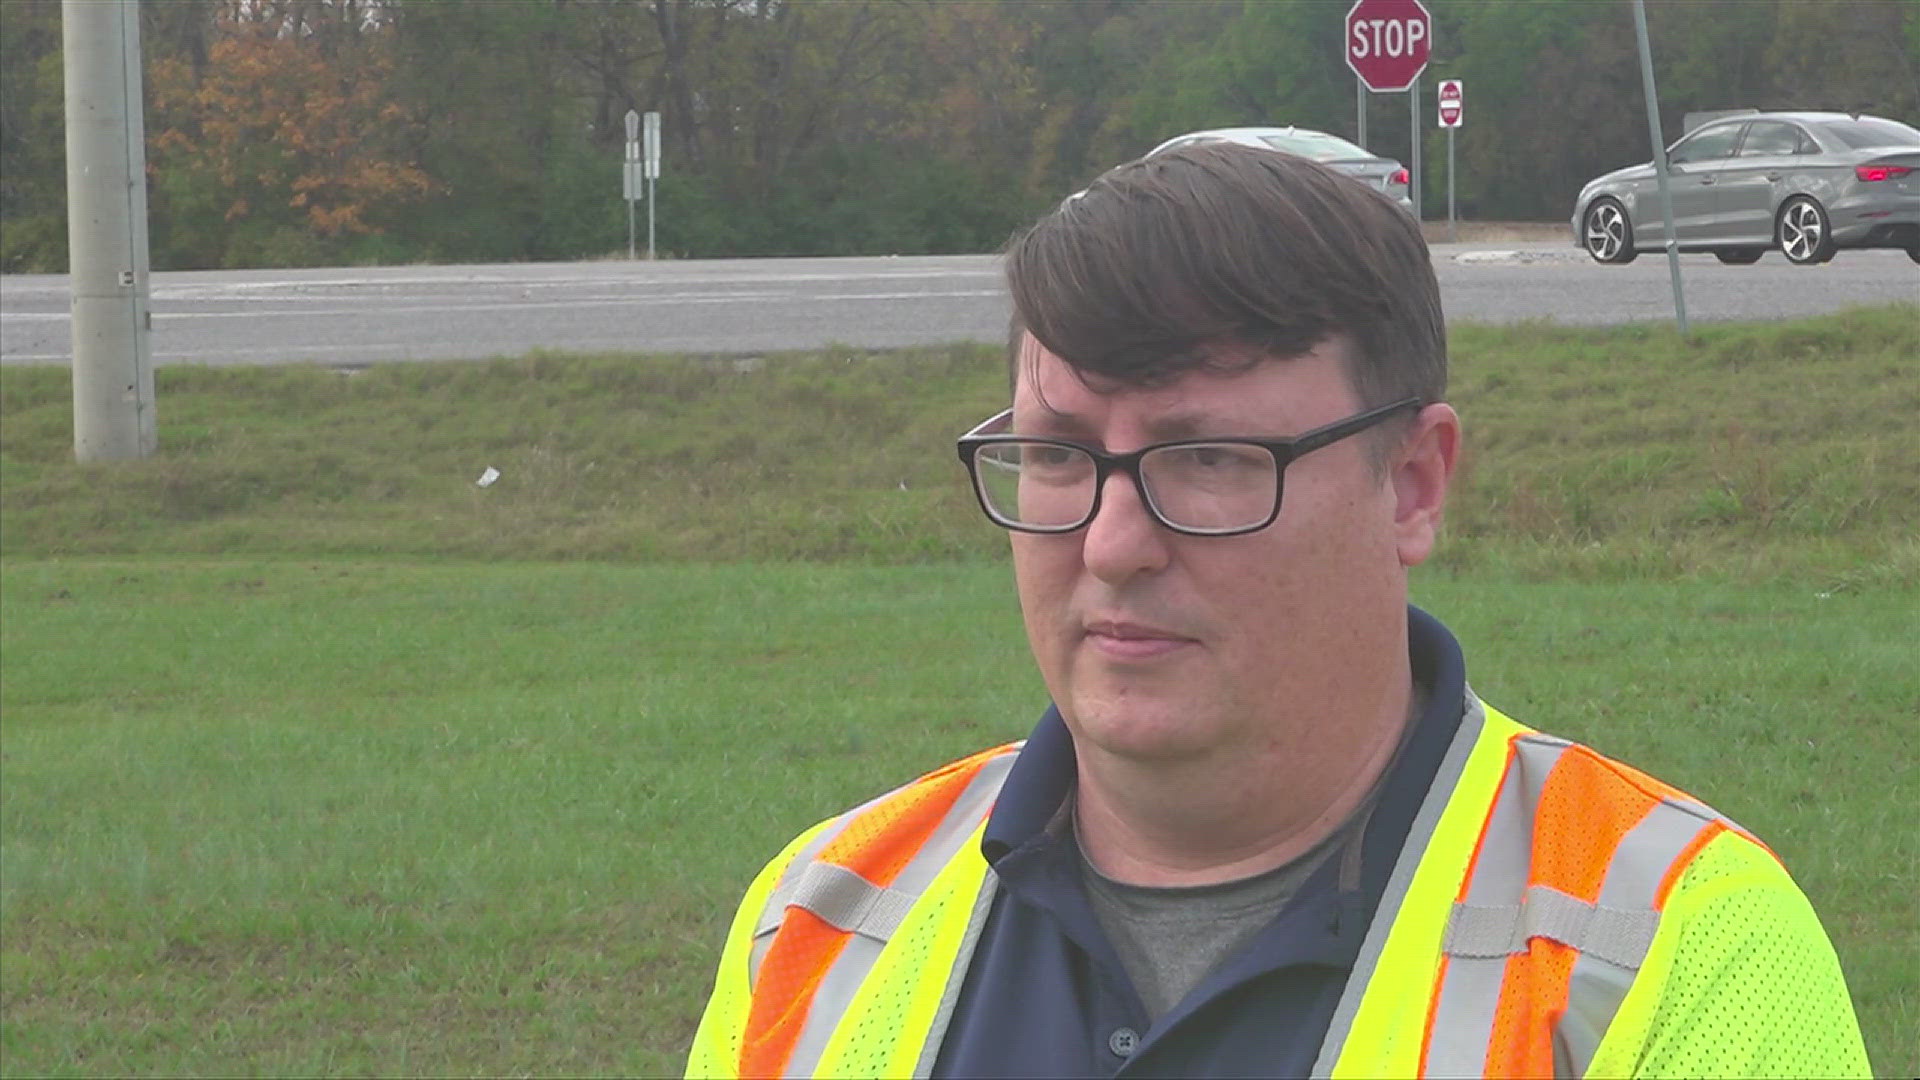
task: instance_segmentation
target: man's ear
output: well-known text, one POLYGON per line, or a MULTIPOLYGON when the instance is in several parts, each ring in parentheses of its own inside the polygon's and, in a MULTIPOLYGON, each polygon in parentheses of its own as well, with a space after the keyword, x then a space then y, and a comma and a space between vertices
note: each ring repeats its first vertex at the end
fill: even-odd
POLYGON ((1395 495, 1395 536, 1401 564, 1410 568, 1428 559, 1435 545, 1452 476, 1457 462, 1461 431, 1458 414, 1445 402, 1427 405, 1417 413, 1393 463, 1391 478, 1395 495))

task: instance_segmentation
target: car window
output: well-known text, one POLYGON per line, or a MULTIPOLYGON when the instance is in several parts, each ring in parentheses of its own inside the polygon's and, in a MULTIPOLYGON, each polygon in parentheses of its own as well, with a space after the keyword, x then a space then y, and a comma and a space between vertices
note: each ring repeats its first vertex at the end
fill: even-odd
POLYGON ((1920 146, 1920 131, 1901 122, 1875 117, 1862 117, 1855 119, 1833 121, 1821 125, 1822 129, 1848 147, 1854 149, 1885 147, 1909 147, 1920 146))
POLYGON ((1369 158, 1373 156, 1359 146, 1334 136, 1310 130, 1295 130, 1261 135, 1259 140, 1277 149, 1319 161, 1348 160, 1358 158, 1369 158))
POLYGON ((1738 135, 1744 124, 1734 123, 1703 128, 1680 142, 1669 153, 1670 164, 1696 163, 1726 158, 1731 155, 1738 135))
POLYGON ((1741 157, 1790 155, 1796 153, 1803 141, 1798 129, 1790 124, 1774 121, 1755 121, 1750 124, 1738 152, 1741 157))

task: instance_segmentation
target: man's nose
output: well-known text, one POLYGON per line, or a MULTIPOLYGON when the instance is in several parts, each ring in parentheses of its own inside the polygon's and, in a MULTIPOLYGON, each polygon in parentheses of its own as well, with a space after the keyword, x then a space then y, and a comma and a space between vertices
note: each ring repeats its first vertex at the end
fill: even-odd
POLYGON ((1098 512, 1085 528, 1083 543, 1083 561, 1089 571, 1104 581, 1117 584, 1141 573, 1149 573, 1166 566, 1172 534, 1156 521, 1146 506, 1143 493, 1134 477, 1118 469, 1105 479, 1098 512))

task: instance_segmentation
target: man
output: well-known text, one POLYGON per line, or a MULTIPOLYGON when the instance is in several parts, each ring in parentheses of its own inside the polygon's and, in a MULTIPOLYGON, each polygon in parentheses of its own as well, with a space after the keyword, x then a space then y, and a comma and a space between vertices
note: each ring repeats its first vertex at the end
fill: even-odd
POLYGON ((1507 719, 1467 690, 1460 648, 1440 623, 1407 604, 1407 572, 1431 553, 1458 453, 1461 423, 1445 401, 1445 348, 1437 285, 1416 222, 1361 183, 1289 154, 1209 143, 1118 166, 1011 245, 1013 406, 959 441, 986 516, 1010 530, 1015 578, 1032 651, 1054 701, 1027 741, 960 761, 802 834, 753 884, 735 920, 689 1063, 689 1075, 1865 1075, 1862 1043, 1833 951, 1804 898, 1766 847, 1715 812, 1640 772, 1507 719))

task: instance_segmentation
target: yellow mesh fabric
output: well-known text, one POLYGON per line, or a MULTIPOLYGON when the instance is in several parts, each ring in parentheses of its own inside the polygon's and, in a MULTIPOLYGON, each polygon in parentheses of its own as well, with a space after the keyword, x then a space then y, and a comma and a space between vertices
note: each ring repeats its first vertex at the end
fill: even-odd
POLYGON ((1670 894, 1658 933, 1640 974, 1592 1061, 1588 1076, 1693 1077, 1863 1077, 1871 1075, 1859 1029, 1836 956, 1809 903, 1775 858, 1738 833, 1724 833, 1703 847, 1670 894))

